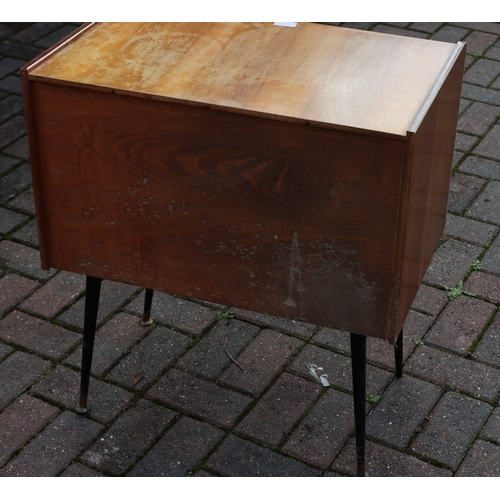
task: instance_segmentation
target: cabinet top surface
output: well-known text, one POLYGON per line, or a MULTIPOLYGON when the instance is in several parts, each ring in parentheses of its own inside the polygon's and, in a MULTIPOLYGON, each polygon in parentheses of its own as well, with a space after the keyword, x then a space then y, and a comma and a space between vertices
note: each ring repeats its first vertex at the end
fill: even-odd
POLYGON ((280 26, 270 23, 95 23, 27 68, 28 78, 57 81, 67 85, 100 87, 120 92, 138 92, 160 100, 186 101, 249 114, 270 115, 286 120, 324 124, 335 127, 359 129, 403 136, 455 52, 455 44, 299 22, 295 27, 280 26))

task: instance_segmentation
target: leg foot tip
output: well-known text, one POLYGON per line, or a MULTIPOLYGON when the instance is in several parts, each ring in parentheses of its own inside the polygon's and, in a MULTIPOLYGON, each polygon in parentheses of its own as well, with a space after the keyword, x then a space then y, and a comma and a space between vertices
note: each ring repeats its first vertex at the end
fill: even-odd
POLYGON ((140 320, 139 323, 141 326, 149 326, 153 324, 153 320, 151 319, 150 319, 146 321, 142 320, 140 320))

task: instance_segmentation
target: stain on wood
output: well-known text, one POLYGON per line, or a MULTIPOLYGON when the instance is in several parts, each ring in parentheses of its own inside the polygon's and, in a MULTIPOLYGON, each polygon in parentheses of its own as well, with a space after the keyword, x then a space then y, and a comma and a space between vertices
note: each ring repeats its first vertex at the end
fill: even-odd
POLYGON ((120 24, 90 25, 61 48, 22 68, 43 268, 52 267, 346 330, 395 342, 444 226, 464 54, 463 46, 304 24, 288 29, 267 24, 120 24), (420 109, 426 109, 420 125, 411 130, 420 109))

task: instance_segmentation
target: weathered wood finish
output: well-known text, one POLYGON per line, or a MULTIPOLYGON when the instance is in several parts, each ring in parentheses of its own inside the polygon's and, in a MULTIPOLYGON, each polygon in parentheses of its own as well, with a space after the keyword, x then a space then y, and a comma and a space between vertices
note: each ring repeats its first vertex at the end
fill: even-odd
POLYGON ((300 24, 294 28, 275 26, 269 23, 107 23, 94 25, 84 36, 79 36, 69 45, 30 69, 31 78, 57 80, 65 84, 88 86, 106 91, 131 92, 158 99, 172 99, 189 103, 201 103, 241 113, 272 115, 275 119, 313 122, 324 125, 406 136, 407 129, 455 48, 452 44, 320 25, 300 24))
POLYGON ((451 69, 427 113, 416 130, 408 133, 407 160, 407 171, 410 177, 408 199, 405 209, 405 225, 403 254, 401 260, 401 289, 399 295, 398 314, 396 331, 401 329, 445 227, 448 198, 453 158, 465 54, 465 50, 461 50, 456 63, 451 69))
POLYGON ((51 267, 306 321, 395 342, 444 226, 464 54, 462 46, 310 25, 288 28, 254 25, 179 25, 151 28, 166 66, 149 71, 150 65, 138 62, 137 73, 130 73, 130 63, 149 43, 141 23, 141 43, 117 44, 116 26, 92 25, 64 47, 22 68, 43 268, 51 267), (106 48, 114 57, 86 60, 108 36, 106 48), (422 123, 414 130, 408 130, 423 108, 422 123), (428 58, 418 79, 416 75, 423 56, 428 58), (73 60, 78 51, 85 65, 73 60), (242 50, 237 52, 234 40, 239 40, 242 50))

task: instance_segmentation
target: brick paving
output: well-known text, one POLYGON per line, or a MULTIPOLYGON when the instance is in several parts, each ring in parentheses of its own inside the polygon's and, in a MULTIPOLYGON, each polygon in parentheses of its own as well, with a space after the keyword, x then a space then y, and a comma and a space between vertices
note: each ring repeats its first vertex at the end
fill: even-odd
MULTIPOLYGON (((76 477, 123 476, 351 476, 355 474, 354 429, 348 333, 159 293, 153 303, 154 324, 146 328, 138 325, 144 291, 128 285, 104 282, 91 383, 91 411, 84 416, 76 412, 82 335, 84 279, 70 273, 40 268, 19 67, 74 29, 78 23, 0 23, 0 476, 53 476, 76 477), (311 362, 323 367, 331 385, 326 388, 314 381, 306 367, 311 362)), ((375 339, 368 340, 367 471, 370 476, 500 476, 500 72, 500 23, 344 23, 355 28, 451 42, 465 40, 468 44, 448 216, 444 234, 406 322, 404 378, 395 380, 392 347, 375 339)))

